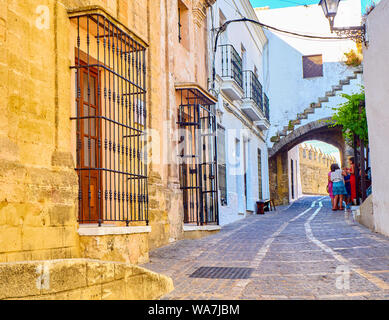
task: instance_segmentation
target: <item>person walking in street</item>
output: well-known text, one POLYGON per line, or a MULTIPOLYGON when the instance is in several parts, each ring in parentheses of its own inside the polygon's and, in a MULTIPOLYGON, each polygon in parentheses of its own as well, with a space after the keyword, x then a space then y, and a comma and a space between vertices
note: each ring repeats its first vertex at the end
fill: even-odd
POLYGON ((333 184, 333 186, 334 204, 332 210, 335 211, 340 210, 344 210, 343 205, 343 201, 344 195, 348 193, 347 192, 345 187, 344 180, 343 171, 340 169, 338 164, 332 164, 331 167, 331 180, 333 184))
POLYGON ((347 193, 345 196, 346 208, 346 209, 350 209, 351 207, 352 200, 351 199, 351 190, 350 175, 347 168, 343 168, 343 172, 344 178, 345 186, 347 193))
POLYGON ((351 200, 354 205, 357 197, 356 192, 356 186, 355 167, 355 158, 353 157, 352 156, 349 160, 350 169, 349 167, 348 172, 348 173, 350 176, 351 195, 351 200))
POLYGON ((332 172, 331 170, 328 174, 328 181, 327 190, 331 199, 332 208, 334 208, 334 201, 333 188, 333 184, 331 180, 331 172, 332 172))

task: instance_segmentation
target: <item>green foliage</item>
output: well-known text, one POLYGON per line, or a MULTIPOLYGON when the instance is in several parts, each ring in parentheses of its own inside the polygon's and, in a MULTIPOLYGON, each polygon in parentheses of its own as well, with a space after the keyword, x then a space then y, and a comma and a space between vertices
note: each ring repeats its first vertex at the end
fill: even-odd
POLYGON ((366 110, 363 106, 360 114, 360 102, 365 102, 365 93, 363 87, 361 93, 355 93, 351 95, 345 94, 340 95, 348 101, 342 104, 337 108, 332 108, 337 112, 333 115, 332 120, 337 123, 331 126, 341 125, 343 128, 343 133, 346 140, 349 144, 353 139, 353 135, 355 134, 359 136, 367 145, 368 143, 368 128, 366 114, 366 110))
POLYGON ((344 54, 346 58, 345 64, 348 66, 352 67, 356 67, 361 65, 363 58, 361 54, 359 53, 358 53, 352 49, 351 50, 351 51, 344 54))

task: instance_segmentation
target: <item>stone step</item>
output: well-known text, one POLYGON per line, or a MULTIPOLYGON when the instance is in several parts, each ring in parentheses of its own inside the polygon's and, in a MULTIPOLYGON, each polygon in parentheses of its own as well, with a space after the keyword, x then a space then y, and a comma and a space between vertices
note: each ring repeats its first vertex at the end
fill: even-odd
POLYGON ((340 80, 339 84, 340 83, 342 85, 349 85, 350 84, 350 80, 340 80))
POLYGON ((304 113, 307 114, 313 114, 315 112, 313 108, 308 108, 304 110, 304 113))
POLYGON ((361 68, 359 68, 353 72, 356 74, 362 74, 363 73, 363 69, 361 68))
POLYGON ((294 126, 299 125, 301 124, 301 120, 298 119, 293 121, 294 126))
POLYGON ((347 77, 350 81, 351 80, 357 79, 357 74, 352 75, 354 76, 349 76, 347 77))
POLYGON ((322 106, 322 104, 320 103, 316 103, 311 107, 316 108, 321 108, 322 106))
POLYGON ((280 136, 287 136, 288 135, 288 131, 289 131, 287 127, 284 127, 282 131, 280 132, 279 133, 280 136))
POLYGON ((319 98, 319 103, 328 102, 329 102, 329 101, 328 97, 321 97, 323 98, 319 98))
POLYGON ((301 120, 308 119, 308 116, 307 115, 303 113, 304 114, 298 114, 297 118, 298 116, 298 120, 301 120))
POLYGON ((335 96, 335 95, 334 91, 329 91, 327 92, 326 93, 326 97, 331 97, 335 96))
POLYGON ((340 91, 344 88, 343 87, 342 85, 337 85, 332 87, 333 89, 333 91, 340 91))

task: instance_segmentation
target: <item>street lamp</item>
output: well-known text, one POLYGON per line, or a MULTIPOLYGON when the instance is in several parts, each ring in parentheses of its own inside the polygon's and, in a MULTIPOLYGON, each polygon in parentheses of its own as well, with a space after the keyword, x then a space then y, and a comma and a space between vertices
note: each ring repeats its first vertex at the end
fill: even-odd
POLYGON ((339 36, 343 36, 347 38, 351 39, 359 43, 365 42, 365 25, 360 26, 344 27, 339 28, 334 26, 334 20, 338 10, 339 4, 341 0, 320 0, 319 5, 322 7, 325 17, 329 20, 331 33, 335 32, 339 36))
POLYGON ((325 17, 329 20, 331 29, 333 28, 334 23, 334 19, 337 13, 338 8, 340 0, 321 0, 319 4, 322 7, 325 17))

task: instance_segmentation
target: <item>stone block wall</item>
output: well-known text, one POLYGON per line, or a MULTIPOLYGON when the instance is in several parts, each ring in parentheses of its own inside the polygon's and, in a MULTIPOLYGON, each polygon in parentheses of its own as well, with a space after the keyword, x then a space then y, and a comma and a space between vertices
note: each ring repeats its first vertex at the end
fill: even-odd
MULTIPOLYGON (((150 0, 43 0, 38 3, 33 0, 18 1, 10 0, 0 0, 0 216, 0 262, 79 258, 84 255, 78 232, 78 177, 75 171, 75 138, 72 129, 72 116, 74 73, 70 68, 74 53, 74 39, 70 39, 71 30, 70 13, 92 10, 99 10, 110 16, 112 21, 121 25, 136 39, 147 47, 147 95, 148 127, 156 130, 161 134, 159 162, 149 165, 150 184, 150 220, 151 232, 148 237, 148 246, 152 249, 183 238, 182 194, 178 182, 178 172, 173 165, 164 163, 163 150, 174 156, 173 130, 177 128, 175 116, 178 107, 174 98, 176 81, 197 81, 205 87, 207 82, 207 61, 202 61, 201 66, 194 63, 197 57, 204 57, 206 49, 206 0, 187 1, 191 14, 191 46, 187 54, 193 63, 189 74, 182 68, 184 61, 178 61, 180 50, 176 50, 178 40, 172 36, 170 22, 176 27, 175 0, 156 1, 150 0), (170 131, 164 136, 164 127, 170 120, 170 131)), ((157 154, 158 150, 150 150, 150 155, 157 154)))
POLYGON ((1 88, 0 123, 0 262, 79 257, 77 230, 77 177, 70 151, 70 109, 70 72, 67 58, 66 35, 68 25, 64 19, 67 15, 66 8, 55 1, 18 1, 0 0, 0 18, 4 35, 0 40, 0 84, 1 88), (59 23, 61 23, 61 32, 57 32, 59 23))
POLYGON ((269 159, 269 166, 270 188, 270 194, 276 206, 283 205, 287 205, 289 202, 289 190, 288 167, 288 151, 284 152, 281 152, 277 154, 269 159))
POLYGON ((302 193, 309 195, 328 195, 326 188, 328 184, 328 174, 330 171, 330 167, 332 164, 338 162, 334 156, 324 153, 319 149, 303 144, 304 145, 300 145, 299 150, 300 167, 302 187, 302 193))
POLYGON ((168 277, 154 273, 142 268, 118 262, 105 262, 97 260, 81 259, 70 259, 68 260, 60 260, 25 262, 9 264, 0 264, 0 300, 148 300, 157 299, 173 290, 173 281, 168 277))

